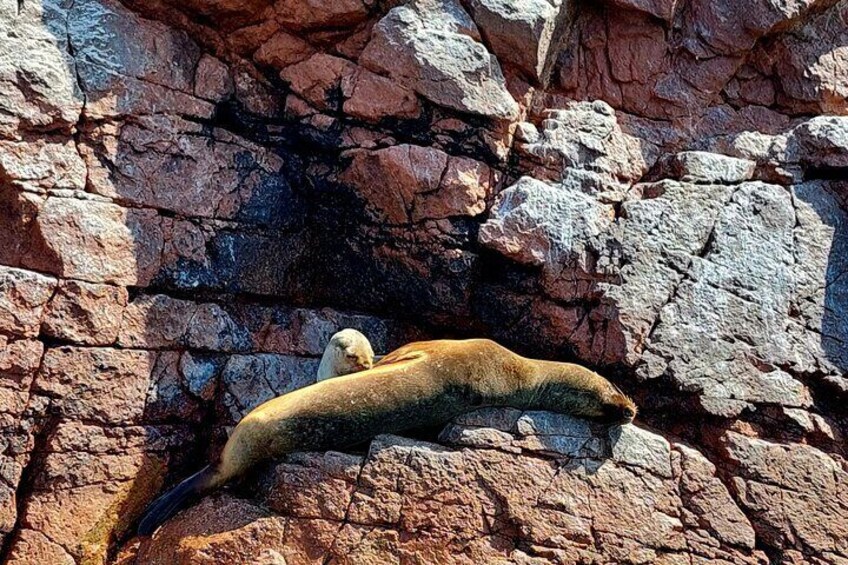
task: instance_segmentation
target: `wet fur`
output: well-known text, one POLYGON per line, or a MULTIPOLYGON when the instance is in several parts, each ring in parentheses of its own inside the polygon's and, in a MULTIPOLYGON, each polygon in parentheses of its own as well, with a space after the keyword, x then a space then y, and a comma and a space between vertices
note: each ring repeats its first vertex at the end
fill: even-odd
POLYGON ((411 343, 387 355, 372 369, 320 382, 268 401, 253 410, 238 424, 218 460, 187 487, 182 483, 152 503, 142 522, 140 535, 148 535, 180 508, 189 496, 205 492, 241 475, 258 463, 298 451, 318 451, 341 448, 368 440, 381 433, 397 433, 412 428, 441 424, 465 412, 484 406, 506 406, 566 413, 612 424, 628 423, 636 416, 636 406, 617 387, 596 373, 578 365, 524 358, 489 340, 477 339, 460 341, 446 340, 411 343), (179 498, 178 504, 172 504, 168 497, 179 498))

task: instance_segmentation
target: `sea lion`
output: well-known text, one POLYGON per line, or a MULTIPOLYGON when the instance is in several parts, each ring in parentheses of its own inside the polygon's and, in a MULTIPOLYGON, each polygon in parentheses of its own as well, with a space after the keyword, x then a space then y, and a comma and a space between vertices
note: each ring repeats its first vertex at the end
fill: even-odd
POLYGON ((368 339, 360 332, 354 329, 348 328, 335 333, 331 338, 324 351, 317 374, 317 381, 320 381, 372 368, 374 361, 374 352, 368 339))
POLYGON ((148 535, 183 506, 189 497, 211 490, 244 473, 258 463, 298 451, 319 451, 341 448, 366 441, 381 433, 397 433, 409 429, 444 423, 465 412, 486 406, 508 406, 526 410, 533 409, 572 414, 611 424, 629 423, 636 415, 636 405, 614 385, 596 373, 579 365, 523 358, 489 339, 443 340, 411 343, 387 355, 372 369, 319 382, 265 402, 246 415, 236 427, 217 461, 180 483, 151 504, 140 522, 138 534, 148 535))

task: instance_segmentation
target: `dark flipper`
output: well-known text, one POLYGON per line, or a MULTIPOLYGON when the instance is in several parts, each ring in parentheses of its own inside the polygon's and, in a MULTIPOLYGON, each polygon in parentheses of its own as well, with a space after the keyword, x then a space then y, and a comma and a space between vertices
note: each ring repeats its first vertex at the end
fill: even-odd
POLYGON ((152 535, 158 527, 184 507, 194 495, 199 494, 211 487, 216 470, 208 466, 184 480, 167 492, 159 497, 149 505, 139 524, 137 534, 143 536, 152 535))

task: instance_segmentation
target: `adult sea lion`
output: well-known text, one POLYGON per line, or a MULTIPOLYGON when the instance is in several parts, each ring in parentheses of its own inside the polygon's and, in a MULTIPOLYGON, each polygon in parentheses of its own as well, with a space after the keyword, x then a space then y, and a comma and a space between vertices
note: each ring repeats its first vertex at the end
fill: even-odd
POLYGON ((374 352, 368 339, 360 332, 354 329, 348 328, 335 333, 331 338, 324 351, 317 374, 317 382, 372 368, 374 361, 374 352))
POLYGON ((411 343, 387 355, 372 369, 319 382, 265 402, 246 415, 236 427, 217 461, 180 483, 153 502, 140 522, 138 533, 147 536, 181 508, 190 497, 211 490, 244 473, 258 463, 296 451, 319 451, 341 448, 366 441, 381 433, 395 433, 410 429, 443 423, 465 412, 486 406, 508 406, 526 410, 545 410, 581 416, 610 424, 623 424, 632 421, 636 413, 636 405, 605 378, 579 365, 523 358, 489 339, 443 340, 411 343))

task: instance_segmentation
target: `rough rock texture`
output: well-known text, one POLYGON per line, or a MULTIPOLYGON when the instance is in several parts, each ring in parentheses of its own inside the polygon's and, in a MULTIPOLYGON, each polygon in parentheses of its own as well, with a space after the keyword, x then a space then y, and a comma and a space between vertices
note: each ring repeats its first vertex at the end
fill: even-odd
POLYGON ((632 561, 648 563, 710 562, 763 563, 763 554, 754 549, 754 529, 715 474, 715 469, 699 452, 631 426, 609 432, 565 416, 510 411, 472 414, 444 431, 443 446, 386 436, 377 437, 364 457, 331 452, 293 457, 269 470, 254 502, 227 495, 211 498, 181 515, 150 540, 131 547, 117 561, 129 562, 134 552, 142 563, 212 563, 210 556, 234 562, 268 562, 268 555, 279 555, 284 562, 316 563, 329 557, 333 561, 476 563, 632 561))
POLYGON ((844 0, 751 1, 367 0, 29 0, 0 2, 0 562, 17 564, 409 562, 520 563, 848 563, 848 414, 848 2, 844 0), (139 512, 157 493, 216 454, 232 425, 260 402, 310 383, 329 335, 343 327, 359 328, 382 354, 407 341, 429 337, 489 336, 527 355, 582 362, 600 370, 638 400, 640 419, 622 430, 605 430, 567 417, 505 410, 468 415, 441 431, 414 431, 415 440, 383 436, 348 453, 300 454, 258 470, 254 480, 204 499, 147 541, 131 537, 139 512))

